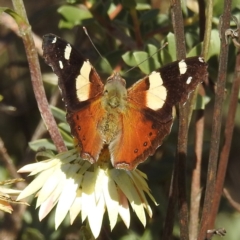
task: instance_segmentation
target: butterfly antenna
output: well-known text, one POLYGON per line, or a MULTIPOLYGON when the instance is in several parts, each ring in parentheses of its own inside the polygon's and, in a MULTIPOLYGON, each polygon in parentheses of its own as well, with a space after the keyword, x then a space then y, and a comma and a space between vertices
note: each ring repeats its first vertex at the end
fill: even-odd
POLYGON ((83 29, 89 40, 96 51, 99 55, 105 62, 106 64, 107 62, 108 67, 109 65, 111 69, 112 69, 111 65, 109 63, 102 55, 98 50, 94 43, 93 42, 90 36, 89 35, 87 30, 86 27, 83 26, 83 29))
POLYGON ((160 51, 165 48, 168 44, 168 42, 165 42, 161 48, 160 48, 154 53, 147 58, 142 61, 135 66, 127 70, 123 75, 129 72, 137 67, 147 60, 151 58, 160 51))

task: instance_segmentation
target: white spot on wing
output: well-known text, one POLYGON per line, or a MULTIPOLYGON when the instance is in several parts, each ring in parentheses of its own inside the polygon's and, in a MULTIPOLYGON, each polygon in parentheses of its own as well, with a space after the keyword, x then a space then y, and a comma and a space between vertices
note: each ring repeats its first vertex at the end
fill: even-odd
POLYGON ((90 86, 90 82, 89 78, 90 74, 92 68, 90 63, 88 62, 90 61, 84 61, 84 62, 80 70, 79 76, 76 79, 76 91, 77 97, 79 100, 80 101, 84 101, 88 99, 89 98, 90 86))
POLYGON ((59 66, 62 70, 63 69, 63 65, 62 61, 59 60, 59 66))
POLYGON ((190 78, 189 76, 186 82, 186 84, 190 84, 192 80, 192 79, 191 75, 190 78))
POLYGON ((67 60, 69 60, 72 49, 73 48, 69 45, 71 44, 67 44, 64 52, 64 58, 67 60))
POLYGON ((54 37, 52 41, 52 45, 54 43, 56 43, 57 39, 57 37, 54 37))
POLYGON ((186 60, 182 60, 178 63, 180 74, 185 74, 187 70, 187 65, 185 61, 186 60))
POLYGON ((202 57, 197 58, 199 59, 199 61, 203 63, 204 61, 202 57))
POLYGON ((167 97, 167 92, 166 88, 162 85, 163 83, 160 73, 153 71, 149 76, 149 81, 150 85, 149 90, 146 91, 146 98, 147 102, 146 103, 148 107, 154 110, 157 110, 161 108, 164 104, 167 97))

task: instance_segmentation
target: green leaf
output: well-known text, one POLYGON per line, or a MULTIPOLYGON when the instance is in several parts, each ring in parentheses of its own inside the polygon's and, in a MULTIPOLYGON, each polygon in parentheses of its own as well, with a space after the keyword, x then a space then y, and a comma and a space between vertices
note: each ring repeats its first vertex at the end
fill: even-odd
POLYGON ((56 148, 52 141, 48 139, 39 139, 41 140, 37 140, 30 142, 29 141, 29 146, 33 151, 37 151, 42 148, 44 148, 50 150, 56 151, 56 148))
POLYGON ((64 5, 66 6, 62 6, 58 9, 58 13, 62 15, 63 19, 60 20, 59 27, 62 28, 72 28, 77 25, 86 25, 88 22, 93 20, 93 16, 92 15, 88 10, 89 9, 77 8, 72 6, 64 5))
POLYGON ((133 67, 137 65, 137 63, 133 54, 133 51, 129 51, 124 54, 122 56, 123 61, 129 66, 133 67))
POLYGON ((66 112, 54 106, 50 106, 53 116, 60 121, 65 123, 67 122, 66 119, 66 112))
MULTIPOLYGON (((211 32, 210 46, 209 49, 207 59, 205 59, 206 61, 210 59, 210 58, 214 56, 219 55, 220 49, 220 45, 219 32, 215 29, 214 28, 211 32)), ((202 43, 200 43, 193 48, 191 50, 187 55, 188 57, 195 56, 199 56, 201 54, 202 50, 202 43)))
POLYGON ((143 10, 147 10, 151 9, 151 6, 149 4, 145 3, 137 3, 136 8, 136 10, 140 11, 143 10))
POLYGON ((74 146, 73 143, 73 139, 69 134, 64 131, 60 129, 59 129, 62 136, 64 140, 65 145, 69 148, 72 148, 74 146))
POLYGON ((137 64, 137 65, 140 64, 138 67, 142 70, 141 71, 145 73, 146 74, 150 73, 150 69, 149 62, 150 61, 146 60, 148 58, 148 54, 146 52, 142 51, 137 51, 133 53, 135 60, 137 64), (147 61, 144 61, 145 60, 147 61))
POLYGON ((60 122, 62 123, 58 124, 59 128, 65 131, 66 133, 70 134, 71 130, 70 132, 70 127, 68 123, 60 122))
POLYGON ((0 14, 4 12, 8 14, 12 17, 13 17, 16 22, 18 25, 22 25, 23 24, 28 25, 20 15, 13 10, 9 8, 4 7, 0 7, 0 14))
POLYGON ((195 104, 194 110, 205 109, 205 106, 210 102, 211 98, 207 96, 202 96, 198 94, 197 95, 197 96, 195 104))
POLYGON ((175 38, 174 34, 170 32, 164 40, 163 43, 168 42, 168 45, 162 50, 160 54, 161 56, 162 64, 164 65, 168 63, 172 62, 176 60, 176 47, 175 38))
POLYGON ((201 55, 203 43, 200 43, 193 48, 191 50, 187 55, 187 57, 198 56, 200 56, 201 55))
POLYGON ((221 44, 220 42, 219 33, 217 29, 213 29, 211 32, 210 47, 209 46, 208 58, 206 59, 212 58, 210 57, 215 56, 217 55, 218 57, 220 50, 220 44, 221 44))
POLYGON ((132 67, 138 66, 141 70, 143 73, 148 74, 153 71, 160 67, 160 62, 158 56, 158 48, 155 46, 151 44, 147 44, 146 47, 146 51, 130 51, 121 56, 123 57, 122 58, 126 64, 132 67), (138 65, 139 63, 139 67, 138 65))

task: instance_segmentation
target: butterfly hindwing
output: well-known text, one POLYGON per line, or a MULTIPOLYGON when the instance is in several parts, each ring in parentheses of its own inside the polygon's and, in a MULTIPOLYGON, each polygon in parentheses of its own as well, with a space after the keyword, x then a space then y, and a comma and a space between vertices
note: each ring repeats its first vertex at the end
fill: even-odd
POLYGON ((67 112, 67 119, 71 129, 72 135, 73 135, 78 148, 80 148, 80 156, 84 159, 89 161, 92 163, 97 161, 103 147, 104 142, 100 133, 97 129, 98 123, 99 121, 105 113, 103 108, 101 106, 100 98, 94 100, 88 105, 79 109, 79 110, 75 112, 67 112))
POLYGON ((130 107, 128 111, 122 115, 122 132, 118 137, 117 141, 112 142, 109 146, 110 151, 113 165, 117 168, 121 168, 129 170, 135 169, 138 164, 146 160, 149 155, 153 155, 157 147, 161 145, 163 140, 167 134, 169 134, 172 124, 172 119, 170 116, 168 121, 162 122, 160 116, 162 115, 157 112, 152 111, 149 109, 139 109, 135 107, 130 107))

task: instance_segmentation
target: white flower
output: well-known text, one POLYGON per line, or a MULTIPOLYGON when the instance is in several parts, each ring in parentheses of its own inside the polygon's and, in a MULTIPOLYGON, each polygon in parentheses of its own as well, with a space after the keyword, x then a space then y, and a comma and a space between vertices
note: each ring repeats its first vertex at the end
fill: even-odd
POLYGON ((99 235, 101 228, 103 216, 106 209, 108 213, 111 231, 117 223, 118 214, 120 215, 123 221, 128 228, 130 224, 130 219, 129 202, 144 226, 146 225, 146 218, 144 208, 151 218, 152 216, 152 211, 145 197, 145 193, 155 202, 146 182, 146 175, 138 170, 130 171, 120 170, 112 168, 104 155, 95 164, 91 164, 87 161, 81 159, 76 149, 59 154, 47 160, 27 165, 20 169, 18 172, 30 172, 30 175, 37 175, 35 179, 25 188, 19 196, 18 200, 27 197, 32 194, 36 193, 37 201, 37 207, 40 207, 39 212, 39 217, 40 221, 50 212, 56 204, 55 225, 55 229, 59 226, 69 212, 71 225, 80 212, 83 221, 88 218, 89 225, 95 238, 99 235))

